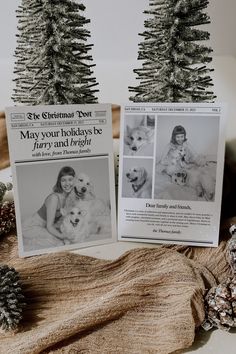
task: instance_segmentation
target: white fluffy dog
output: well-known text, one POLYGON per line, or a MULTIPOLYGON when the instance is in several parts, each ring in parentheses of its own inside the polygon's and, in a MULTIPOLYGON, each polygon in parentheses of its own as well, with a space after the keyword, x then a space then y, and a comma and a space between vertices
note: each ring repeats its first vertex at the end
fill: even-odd
POLYGON ((195 167, 186 171, 182 171, 176 172, 172 175, 172 182, 182 186, 186 185, 195 189, 198 197, 203 197, 208 201, 212 201, 214 200, 215 190, 215 179, 205 168, 195 167))
POLYGON ((132 189, 132 193, 133 197, 138 198, 151 198, 152 194, 152 183, 150 178, 145 168, 143 167, 133 167, 126 172, 126 176, 128 181, 131 185, 132 189))
POLYGON ((201 154, 194 157, 190 155, 184 145, 183 145, 176 147, 169 150, 164 163, 166 166, 163 172, 166 172, 168 175, 172 177, 172 175, 181 170, 187 170, 191 169, 195 167, 204 167, 207 163, 206 156, 202 155, 201 154))
POLYGON ((182 145, 180 148, 170 149, 167 156, 168 162, 168 164, 165 170, 167 174, 171 176, 177 171, 180 169, 183 169, 187 167, 187 165, 185 161, 185 157, 186 153, 185 149, 182 145))
POLYGON ((60 229, 64 237, 64 243, 67 244, 72 244, 80 242, 84 242, 84 241, 88 235, 89 231, 88 225, 89 213, 88 209, 87 209, 86 205, 80 205, 82 206, 77 205, 76 207, 73 207, 68 210, 62 208, 61 210, 62 218, 60 229))
POLYGON ((95 199, 94 188, 89 176, 84 173, 80 173, 76 179, 74 186, 74 187, 70 193, 66 200, 66 208, 71 207, 76 205, 78 201, 84 200, 83 201, 93 200, 95 199))
POLYGON ((137 127, 132 128, 127 125, 126 128, 124 143, 129 147, 129 154, 132 155, 136 155, 138 152, 140 150, 147 145, 153 143, 154 131, 153 126, 148 126, 147 123, 147 119, 152 119, 147 117, 145 121, 145 117, 137 127))
POLYGON ((88 228, 88 235, 107 233, 108 226, 110 227, 111 223, 110 216, 110 207, 109 203, 103 200, 96 197, 93 184, 91 181, 89 176, 84 173, 80 173, 77 178, 73 189, 70 193, 66 200, 66 204, 65 208, 68 210, 74 207, 83 208, 87 211, 86 217, 88 228))

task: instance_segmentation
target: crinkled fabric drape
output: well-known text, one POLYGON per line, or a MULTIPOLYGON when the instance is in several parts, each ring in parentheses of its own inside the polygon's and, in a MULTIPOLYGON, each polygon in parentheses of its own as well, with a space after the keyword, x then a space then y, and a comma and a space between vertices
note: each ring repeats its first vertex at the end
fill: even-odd
POLYGON ((21 259, 17 255, 17 243, 15 235, 9 235, 0 241, 0 262, 13 266, 20 273, 23 290, 27 300, 24 318, 17 333, 0 333, 0 352, 6 354, 67 353, 135 354, 140 353, 169 353, 189 347, 193 343, 196 329, 204 319, 204 308, 203 297, 205 289, 215 285, 221 278, 229 275, 229 269, 225 257, 226 242, 222 241, 218 248, 211 249, 179 247, 178 251, 167 247, 135 249, 127 252, 115 261, 102 260, 70 253, 58 253, 21 259), (185 253, 190 259, 180 252, 185 253))

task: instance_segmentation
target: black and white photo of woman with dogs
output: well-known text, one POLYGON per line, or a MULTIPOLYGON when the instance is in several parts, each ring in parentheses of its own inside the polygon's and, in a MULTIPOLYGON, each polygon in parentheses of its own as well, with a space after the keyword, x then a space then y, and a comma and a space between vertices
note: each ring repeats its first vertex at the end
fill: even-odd
POLYGON ((59 250, 80 247, 84 247, 99 244, 104 240, 112 237, 111 226, 111 209, 108 160, 106 157, 91 157, 87 158, 73 159, 65 161, 62 160, 50 162, 39 162, 31 164, 17 165, 17 178, 21 215, 22 237, 22 247, 24 252, 34 252, 41 251, 50 252, 54 249, 59 250), (28 181, 27 185, 24 180, 28 181))
POLYGON ((215 198, 216 172, 217 164, 217 154, 219 134, 219 120, 210 116, 180 116, 174 115, 166 116, 158 116, 157 123, 156 167, 155 176, 155 187, 154 196, 156 199, 177 200, 202 201, 213 202, 215 198))

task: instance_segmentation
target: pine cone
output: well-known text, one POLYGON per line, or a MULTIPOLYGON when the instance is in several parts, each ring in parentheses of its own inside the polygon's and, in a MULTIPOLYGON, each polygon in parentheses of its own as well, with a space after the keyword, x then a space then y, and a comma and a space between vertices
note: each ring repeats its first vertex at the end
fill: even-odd
POLYGON ((10 330, 15 329, 22 318, 22 310, 25 305, 21 287, 19 283, 19 275, 17 271, 13 268, 9 268, 6 264, 0 267, 0 327, 4 330, 10 330))
POLYGON ((0 182, 0 203, 1 203, 5 194, 7 190, 7 189, 6 185, 2 182, 0 182))
POLYGON ((0 202, 0 235, 8 233, 11 229, 15 229, 16 227, 15 211, 14 202, 12 201, 6 201, 1 204, 0 202))
POLYGON ((225 282, 220 284, 216 287, 211 288, 206 295, 205 300, 205 310, 206 314, 204 322, 203 321, 202 326, 206 331, 214 327, 227 330, 233 327, 236 327, 236 225, 232 225, 229 230, 229 231, 232 236, 228 243, 227 248, 227 258, 232 270, 232 277, 225 282))
POLYGON ((233 274, 235 274, 236 276, 236 225, 232 225, 229 230, 232 236, 228 243, 227 255, 228 261, 231 267, 233 274))
POLYGON ((3 200, 4 196, 6 192, 12 190, 13 186, 11 182, 7 182, 6 184, 2 182, 0 182, 0 204, 3 200))
POLYGON ((228 279, 225 283, 220 284, 216 287, 211 288, 205 297, 205 303, 206 317, 202 326, 206 330, 216 327, 221 329, 228 330, 233 327, 236 327, 236 276, 232 279, 228 279))
POLYGON ((4 185, 6 185, 7 191, 9 191, 13 189, 13 184, 10 182, 8 182, 4 185))

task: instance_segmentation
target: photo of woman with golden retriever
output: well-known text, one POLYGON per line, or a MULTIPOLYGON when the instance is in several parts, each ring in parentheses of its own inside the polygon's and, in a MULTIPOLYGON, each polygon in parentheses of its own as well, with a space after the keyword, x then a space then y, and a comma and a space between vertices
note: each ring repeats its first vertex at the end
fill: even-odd
POLYGON ((213 202, 215 197, 218 140, 219 134, 219 119, 214 119, 209 115, 204 116, 186 115, 159 115, 157 122, 157 132, 155 180, 154 196, 156 199, 177 200, 204 201, 213 202))
POLYGON ((43 250, 47 251, 70 249, 89 246, 95 243, 101 243, 105 240, 112 238, 111 205, 112 201, 110 195, 109 168, 109 162, 107 157, 96 157, 76 158, 70 160, 70 166, 66 165, 64 160, 49 161, 30 164, 21 164, 17 166, 19 201, 21 208, 21 226, 22 242, 21 246, 24 252, 33 252, 43 250), (27 178, 28 184, 24 183, 27 178))
POLYGON ((162 171, 167 173, 168 175, 172 176, 178 169, 182 169, 187 168, 194 164, 200 166, 205 164, 206 160, 203 155, 202 157, 194 151, 194 149, 188 141, 187 136, 186 129, 182 125, 178 125, 173 128, 170 141, 167 145, 163 153, 161 158, 160 165, 164 167, 162 171))

